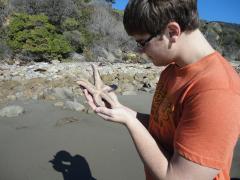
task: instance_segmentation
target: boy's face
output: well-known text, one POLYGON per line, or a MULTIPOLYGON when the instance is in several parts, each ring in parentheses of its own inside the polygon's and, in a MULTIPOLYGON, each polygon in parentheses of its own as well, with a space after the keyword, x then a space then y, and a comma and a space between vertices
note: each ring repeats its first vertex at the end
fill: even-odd
POLYGON ((169 31, 166 29, 164 33, 161 35, 155 35, 145 34, 141 35, 137 34, 133 35, 133 36, 137 43, 139 48, 138 52, 141 54, 143 54, 147 55, 149 59, 153 62, 154 65, 159 66, 165 66, 173 62, 175 60, 173 60, 176 53, 175 47, 173 43, 171 43, 169 35, 169 31))
POLYGON ((164 34, 162 35, 158 35, 154 37, 148 34, 144 34, 146 35, 135 35, 133 36, 138 44, 140 54, 146 54, 153 63, 154 65, 159 66, 165 66, 173 62, 173 60, 171 57, 171 49, 169 46, 168 40, 164 34))

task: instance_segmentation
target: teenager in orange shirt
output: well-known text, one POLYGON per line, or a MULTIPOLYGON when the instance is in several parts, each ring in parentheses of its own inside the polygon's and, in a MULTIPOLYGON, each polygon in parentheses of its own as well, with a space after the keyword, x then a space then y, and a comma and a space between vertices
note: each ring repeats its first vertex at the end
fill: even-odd
POLYGON ((155 66, 167 66, 160 77, 153 100, 150 118, 145 118, 150 122, 141 123, 143 119, 138 113, 121 104, 114 93, 104 91, 108 97, 99 95, 109 103, 111 107, 97 105, 95 99, 96 95, 92 86, 82 81, 77 82, 85 88, 84 92, 89 104, 98 115, 109 121, 120 123, 126 126, 136 146, 138 152, 145 166, 146 176, 147 180, 157 179, 166 180, 207 180, 213 179, 226 180, 230 179, 229 175, 234 148, 238 139, 240 132, 240 80, 238 75, 225 59, 217 52, 212 48, 198 28, 199 24, 196 0, 131 0, 126 7, 124 15, 124 25, 126 30, 129 35, 134 37, 141 49, 141 53, 145 53, 152 61, 155 66))

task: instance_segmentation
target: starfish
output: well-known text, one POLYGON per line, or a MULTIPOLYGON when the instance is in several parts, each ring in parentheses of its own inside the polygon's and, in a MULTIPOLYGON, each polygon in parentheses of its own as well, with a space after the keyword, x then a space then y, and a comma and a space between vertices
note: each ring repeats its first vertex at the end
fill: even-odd
POLYGON ((91 64, 92 70, 93 68, 93 73, 94 85, 89 82, 85 80, 80 80, 76 82, 84 89, 87 89, 89 93, 93 96, 93 99, 97 107, 98 106, 105 106, 105 103, 107 103, 112 107, 116 104, 114 101, 114 96, 110 95, 109 92, 110 88, 112 90, 114 89, 110 87, 105 85, 102 80, 99 74, 99 72, 96 66, 96 65, 91 64))

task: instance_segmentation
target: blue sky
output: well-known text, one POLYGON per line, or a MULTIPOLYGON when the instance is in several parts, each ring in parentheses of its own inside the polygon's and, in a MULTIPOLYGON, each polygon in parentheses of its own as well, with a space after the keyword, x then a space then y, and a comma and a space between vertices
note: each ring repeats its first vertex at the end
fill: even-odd
MULTIPOLYGON (((200 19, 202 19, 210 21, 220 21, 224 22, 235 23, 240 24, 240 0, 198 0, 198 7, 200 19)), ((114 8, 122 10, 124 9, 128 1, 129 0, 116 0, 116 2, 113 6, 114 8)))

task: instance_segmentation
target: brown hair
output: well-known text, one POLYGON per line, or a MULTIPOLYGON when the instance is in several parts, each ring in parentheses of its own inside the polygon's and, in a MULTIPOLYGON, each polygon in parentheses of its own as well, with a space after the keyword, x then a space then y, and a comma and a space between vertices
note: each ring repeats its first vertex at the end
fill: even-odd
POLYGON ((161 34, 165 29, 167 24, 173 21, 177 22, 180 26, 182 31, 189 31, 197 29, 199 26, 199 21, 197 7, 197 0, 130 0, 126 8, 125 8, 123 21, 126 32, 130 35, 139 34, 146 34, 144 33, 153 34, 161 34))

